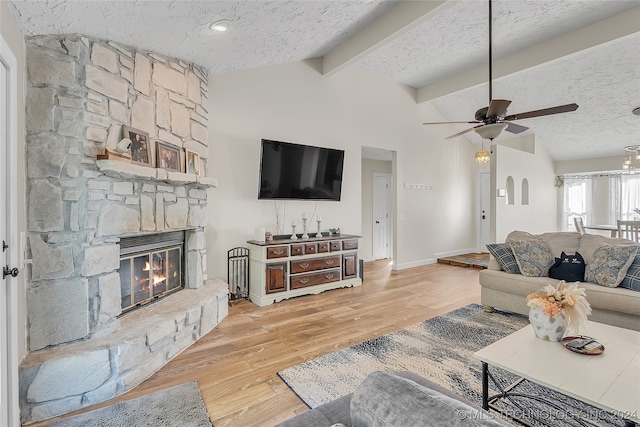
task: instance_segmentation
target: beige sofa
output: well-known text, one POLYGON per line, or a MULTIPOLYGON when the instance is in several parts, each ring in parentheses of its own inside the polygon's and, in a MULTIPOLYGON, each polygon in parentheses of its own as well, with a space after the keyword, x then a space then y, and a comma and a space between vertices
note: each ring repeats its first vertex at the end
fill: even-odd
MULTIPOLYGON (((527 295, 540 289, 547 284, 555 285, 560 281, 547 277, 526 277, 520 274, 510 274, 502 271, 497 261, 491 256, 488 268, 479 272, 479 282, 481 286, 481 302, 486 312, 496 309, 528 315, 529 309, 525 300, 527 295)), ((611 288, 583 281, 580 286, 585 289, 587 299, 593 311, 588 320, 640 331, 640 292, 619 287, 611 288)), ((562 251, 568 254, 578 251, 583 257, 587 265, 598 246, 604 243, 615 244, 634 244, 634 242, 623 239, 614 239, 597 235, 586 234, 582 235, 574 232, 558 232, 535 235, 520 231, 514 231, 508 235, 506 240, 515 239, 540 238, 546 243, 554 257, 559 257, 562 251)))

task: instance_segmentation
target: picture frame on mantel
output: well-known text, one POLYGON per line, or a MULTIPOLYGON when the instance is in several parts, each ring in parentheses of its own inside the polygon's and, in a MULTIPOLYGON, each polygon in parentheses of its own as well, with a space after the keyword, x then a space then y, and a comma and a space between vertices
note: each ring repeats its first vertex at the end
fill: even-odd
POLYGON ((186 149, 186 173, 191 174, 199 175, 199 155, 192 151, 186 149))
POLYGON ((124 125, 123 128, 123 138, 127 138, 132 141, 130 149, 132 163, 135 163, 147 166, 152 166, 151 150, 149 138, 149 134, 150 133, 124 125))
POLYGON ((181 172, 181 150, 179 147, 166 143, 159 141, 156 142, 157 146, 156 150, 157 156, 156 163, 158 168, 159 168, 181 172))
POLYGON ((208 170, 207 159, 201 158, 200 159, 200 164, 199 175, 204 177, 207 176, 208 176, 208 170))

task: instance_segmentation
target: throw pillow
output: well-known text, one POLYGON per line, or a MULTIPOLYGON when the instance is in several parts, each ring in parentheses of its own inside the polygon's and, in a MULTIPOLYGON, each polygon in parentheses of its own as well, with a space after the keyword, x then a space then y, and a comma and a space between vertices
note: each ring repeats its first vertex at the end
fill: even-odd
POLYGON ((549 249, 543 241, 539 239, 534 239, 530 240, 508 240, 513 251, 517 264, 522 275, 529 277, 548 277, 549 268, 554 264, 554 258, 549 249))
POLYGON ((555 258, 555 263, 550 268, 548 273, 549 277, 560 280, 564 280, 567 282, 580 282, 584 280, 585 270, 585 263, 583 258, 579 252, 577 252, 573 255, 568 255, 563 251, 561 254, 560 258, 555 258))
POLYGON ((500 244, 490 244, 486 245, 487 249, 496 260, 500 266, 502 270, 510 274, 519 274, 520 272, 517 263, 510 245, 507 243, 502 243, 500 244))
POLYGON ((619 286, 620 287, 632 290, 640 291, 640 254, 637 254, 634 260, 628 269, 624 278, 619 286))
POLYGON ((615 287, 619 285, 624 278, 626 273, 634 259, 637 252, 637 245, 617 245, 603 244, 595 251, 586 267, 585 276, 585 280, 602 286, 611 287, 615 287))

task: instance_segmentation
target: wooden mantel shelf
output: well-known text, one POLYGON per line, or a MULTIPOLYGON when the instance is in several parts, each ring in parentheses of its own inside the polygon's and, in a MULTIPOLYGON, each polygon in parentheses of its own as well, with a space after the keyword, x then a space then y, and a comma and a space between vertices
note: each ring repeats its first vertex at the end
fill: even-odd
POLYGON ((207 177, 155 168, 113 160, 97 160, 96 164, 99 170, 106 175, 114 178, 137 179, 163 182, 174 185, 194 185, 204 188, 214 188, 218 187, 218 179, 211 177, 207 177))

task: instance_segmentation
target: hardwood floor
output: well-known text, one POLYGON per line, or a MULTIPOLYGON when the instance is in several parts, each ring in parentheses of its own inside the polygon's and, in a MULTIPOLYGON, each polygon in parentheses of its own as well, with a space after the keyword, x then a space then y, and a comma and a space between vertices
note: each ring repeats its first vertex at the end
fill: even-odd
POLYGON ((277 375, 277 371, 377 336, 382 335, 480 300, 480 288, 478 284, 478 269, 436 264, 393 272, 387 260, 365 263, 365 281, 362 287, 333 290, 319 295, 300 297, 264 307, 259 307, 247 301, 234 302, 227 317, 213 330, 132 391, 101 406, 147 394, 161 389, 191 381, 197 381, 214 426, 272 426, 308 409, 277 375))

